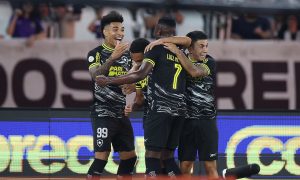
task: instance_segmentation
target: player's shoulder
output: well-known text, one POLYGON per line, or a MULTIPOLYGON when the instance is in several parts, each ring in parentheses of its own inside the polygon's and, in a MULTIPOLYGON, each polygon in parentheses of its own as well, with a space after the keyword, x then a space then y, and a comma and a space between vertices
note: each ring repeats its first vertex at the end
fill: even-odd
POLYGON ((103 47, 102 46, 98 46, 88 52, 89 57, 90 56, 92 56, 96 55, 97 51, 99 54, 103 49, 103 47))
POLYGON ((215 60, 212 56, 208 55, 207 54, 206 58, 208 61, 215 62, 215 60))
POLYGON ((150 50, 145 53, 144 57, 148 58, 146 57, 153 57, 151 58, 156 57, 159 55, 163 52, 163 49, 166 49, 162 46, 164 45, 159 45, 155 46, 150 50))
POLYGON ((210 55, 206 55, 206 56, 208 60, 212 60, 215 61, 215 59, 210 55))
POLYGON ((155 51, 155 52, 159 51, 166 50, 164 47, 164 45, 157 45, 153 47, 150 51, 155 51))
POLYGON ((215 60, 212 56, 208 55, 207 55, 205 64, 207 64, 211 69, 215 69, 217 65, 215 60))

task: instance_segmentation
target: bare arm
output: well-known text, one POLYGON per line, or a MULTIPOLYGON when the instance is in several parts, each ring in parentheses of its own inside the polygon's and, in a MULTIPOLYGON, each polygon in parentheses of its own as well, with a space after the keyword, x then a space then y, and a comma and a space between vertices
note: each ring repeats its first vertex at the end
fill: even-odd
POLYGON ((133 104, 130 104, 126 105, 124 110, 125 116, 127 116, 128 117, 131 112, 136 110, 140 108, 144 105, 144 97, 143 93, 141 89, 136 89, 136 94, 133 104))
POLYGON ((241 36, 235 33, 232 33, 231 35, 231 39, 242 39, 241 36))
POLYGON ((153 67, 153 65, 147 62, 143 62, 139 70, 122 76, 114 77, 97 76, 96 79, 97 84, 100 86, 104 86, 112 84, 112 85, 116 85, 129 84, 134 83, 143 79, 150 73, 153 67))
POLYGON ((271 34, 272 35, 270 30, 264 30, 266 31, 262 30, 262 28, 261 27, 257 27, 256 29, 255 27, 254 33, 258 34, 260 36, 264 39, 266 39, 271 38, 271 34))
POLYGON ((90 24, 88 26, 88 30, 93 33, 96 32, 95 23, 94 25, 95 21, 94 19, 91 23, 90 21, 90 24))
POLYGON ((107 76, 109 71, 109 69, 112 65, 128 48, 128 43, 119 43, 121 44, 117 44, 117 47, 116 45, 115 49, 111 55, 104 64, 93 67, 89 69, 89 71, 93 79, 95 80, 97 76, 102 75, 107 76))
POLYGON ((175 36, 171 37, 168 37, 159 39, 152 42, 145 48, 145 52, 149 51, 150 50, 155 46, 160 45, 166 43, 172 43, 178 45, 184 46, 186 48, 190 46, 191 44, 191 39, 189 37, 183 36, 175 36))
POLYGON ((102 75, 107 76, 109 71, 109 69, 116 60, 117 59, 113 59, 111 55, 106 61, 104 64, 93 67, 89 69, 89 71, 93 79, 95 80, 97 76, 102 75))
POLYGON ((198 66, 194 65, 191 61, 181 50, 176 47, 176 45, 170 43, 166 43, 168 44, 165 44, 165 48, 169 49, 172 52, 176 55, 184 69, 193 77, 202 77, 207 76, 209 72, 203 67, 202 66, 198 66))
POLYGON ((22 13, 23 12, 19 9, 16 9, 12 18, 6 30, 7 34, 11 36, 12 36, 15 30, 16 24, 17 21, 19 17, 22 13))
POLYGON ((142 91, 142 89, 136 89, 136 94, 133 105, 132 104, 132 109, 133 111, 138 109, 142 107, 143 107, 144 103, 144 95, 142 91))
POLYGON ((191 38, 184 36, 173 36, 175 37, 170 37, 164 38, 162 39, 163 43, 172 43, 177 45, 181 45, 185 47, 186 48, 190 46, 191 44, 191 40, 192 42, 191 38))
MULTIPOLYGON (((121 85, 122 89, 122 93, 125 95, 132 94, 130 93, 136 92, 136 84, 134 83, 130 84, 127 84, 121 85)), ((134 63, 132 67, 128 72, 129 73, 136 71, 139 69, 140 65, 138 65, 134 63)))

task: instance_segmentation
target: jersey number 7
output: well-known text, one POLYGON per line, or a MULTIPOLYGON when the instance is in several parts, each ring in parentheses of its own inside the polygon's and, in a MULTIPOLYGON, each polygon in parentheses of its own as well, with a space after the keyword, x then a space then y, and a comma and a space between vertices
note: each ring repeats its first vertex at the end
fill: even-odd
POLYGON ((182 70, 182 66, 179 64, 174 64, 176 71, 174 75, 173 82, 173 89, 177 89, 178 77, 180 73, 182 70))

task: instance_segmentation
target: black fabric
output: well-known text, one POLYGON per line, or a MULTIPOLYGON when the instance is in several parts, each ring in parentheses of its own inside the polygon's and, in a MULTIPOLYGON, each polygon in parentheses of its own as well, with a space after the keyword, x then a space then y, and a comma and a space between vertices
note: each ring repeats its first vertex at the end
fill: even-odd
POLYGON ((145 52, 144 61, 153 65, 153 69, 151 74, 149 74, 147 94, 147 98, 149 105, 150 110, 163 113, 167 113, 173 116, 180 116, 186 113, 186 108, 185 94, 186 86, 186 72, 179 62, 179 61, 175 54, 164 48, 164 47, 160 45, 155 47, 146 53, 145 52))
POLYGON ((144 130, 145 146, 146 150, 159 151, 161 151, 161 149, 166 149, 173 150, 177 148, 179 142, 180 134, 180 133, 182 129, 185 118, 182 116, 171 116, 170 114, 166 113, 159 113, 151 111, 150 110, 146 119, 144 119, 144 130))
POLYGON ((181 175, 181 172, 177 164, 176 163, 174 158, 169 158, 171 159, 167 159, 163 161, 166 171, 166 174, 169 176, 176 176, 181 175))
POLYGON ((162 172, 160 171, 161 169, 160 159, 154 158, 147 158, 146 156, 145 160, 146 168, 146 176, 153 177, 159 176, 158 175, 162 172))
POLYGON ((183 128, 180 139, 178 150, 178 157, 180 161, 195 161, 198 152, 199 161, 212 161, 218 159, 218 131, 216 121, 216 119, 211 119, 186 119, 183 128))
POLYGON ((95 152, 99 152, 110 151, 111 149, 111 143, 113 146, 113 148, 115 152, 126 151, 131 151, 135 149, 134 146, 134 135, 130 120, 126 117, 120 118, 102 117, 99 117, 97 118, 92 118, 93 135, 94 149, 95 152))
MULTIPOLYGON (((94 117, 108 117, 121 118, 124 114, 124 109, 126 102, 126 96, 122 92, 121 86, 114 85, 110 85, 103 87, 98 86, 93 80, 93 103, 91 111, 91 115, 94 117)), ((113 52, 115 50, 103 43, 102 45, 95 48, 88 53, 86 61, 89 69, 97 67, 105 64, 113 52)), ((122 54, 118 60, 117 60, 110 66, 108 74, 104 76, 111 77, 115 77, 120 76, 126 74, 130 70, 132 66, 132 62, 129 51, 127 51, 122 54)))
POLYGON ((101 175, 103 172, 104 168, 107 163, 107 161, 99 159, 94 159, 94 160, 88 171, 88 178, 91 178, 91 176, 94 177, 101 176, 101 175))
POLYGON ((134 157, 126 160, 121 160, 119 166, 117 174, 120 175, 132 175, 133 173, 134 168, 137 158, 138 157, 134 157))

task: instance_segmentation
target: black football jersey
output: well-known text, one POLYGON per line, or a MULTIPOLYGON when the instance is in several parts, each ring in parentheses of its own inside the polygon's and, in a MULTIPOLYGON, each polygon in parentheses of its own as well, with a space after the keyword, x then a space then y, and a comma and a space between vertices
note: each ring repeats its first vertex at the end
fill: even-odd
POLYGON ((143 60, 153 65, 153 69, 151 74, 149 74, 147 93, 147 98, 149 105, 149 110, 158 112, 167 113, 173 116, 184 115, 186 108, 185 89, 186 91, 186 71, 184 70, 175 54, 168 50, 163 47, 163 45, 155 46, 155 47, 146 53, 143 60))
POLYGON ((188 107, 187 116, 189 118, 197 118, 202 117, 213 118, 216 116, 215 101, 214 93, 215 81, 216 65, 215 61, 212 57, 207 55, 206 59, 202 61, 196 61, 192 60, 193 64, 197 66, 201 66, 206 69, 209 73, 208 76, 207 76, 200 78, 193 78, 189 76, 188 75, 187 82, 187 109, 188 107))
MULTIPOLYGON (((126 96, 122 92, 121 88, 116 85, 109 85, 105 87, 101 87, 96 84, 96 82, 93 82, 94 86, 93 95, 94 100, 93 103, 93 109, 92 111, 94 115, 101 117, 110 116, 108 117, 121 118, 124 113, 124 109, 126 102, 126 96)), ((111 55, 114 49, 108 47, 104 42, 101 46, 97 47, 89 52, 87 58, 89 69, 95 66, 101 65, 105 63, 106 61, 111 55)), ((125 52, 119 59, 115 61, 109 69, 108 77, 114 77, 127 74, 127 72, 131 69, 132 65, 132 60, 131 60, 129 52, 125 52)))

